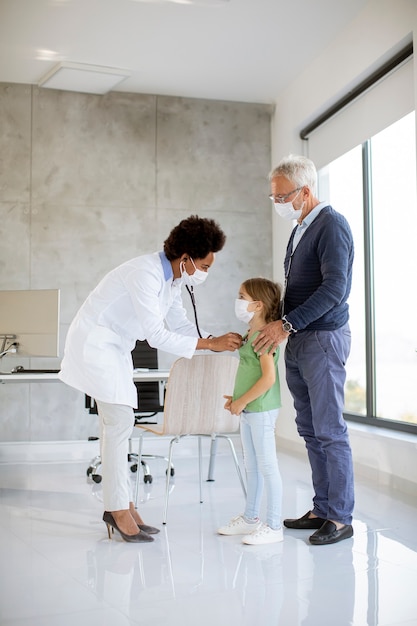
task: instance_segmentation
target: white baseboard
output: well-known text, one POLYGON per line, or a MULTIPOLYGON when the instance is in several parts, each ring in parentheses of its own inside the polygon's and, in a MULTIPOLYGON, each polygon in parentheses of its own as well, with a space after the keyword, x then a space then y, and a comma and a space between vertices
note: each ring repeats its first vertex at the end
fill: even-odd
MULTIPOLYGON (((88 462, 99 453, 99 440, 93 441, 62 441, 40 442, 0 442, 0 464, 11 463, 39 463, 88 462)), ((173 437, 165 436, 145 436, 142 450, 143 454, 153 454, 165 456, 168 452, 169 441, 173 437)), ((182 439, 180 443, 176 444, 174 455, 188 457, 197 456, 197 441, 195 437, 187 437, 182 439)), ((227 443, 219 439, 217 454, 224 454, 229 453, 229 448, 227 443)), ((210 439, 204 436, 202 445, 203 455, 208 457, 210 449, 210 439)), ((233 434, 232 439, 237 452, 241 450, 239 434, 233 434)), ((131 451, 136 453, 138 445, 137 436, 131 440, 131 451)))
MULTIPOLYGON (((387 487, 410 497, 417 498, 417 475, 416 471, 417 445, 417 436, 412 434, 400 432, 394 430, 376 427, 349 422, 348 426, 353 456, 355 476, 369 481, 382 487, 387 487)), ((291 454, 302 455, 307 459, 307 455, 304 442, 300 437, 293 439, 278 437, 278 448, 291 454)))

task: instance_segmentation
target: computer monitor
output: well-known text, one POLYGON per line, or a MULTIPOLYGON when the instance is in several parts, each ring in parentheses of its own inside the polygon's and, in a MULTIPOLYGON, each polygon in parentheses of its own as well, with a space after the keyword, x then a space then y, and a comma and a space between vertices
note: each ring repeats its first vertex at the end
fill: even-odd
POLYGON ((59 357, 59 327, 60 289, 41 289, 39 290, 20 290, 0 291, 0 354, 15 355, 21 357, 59 357))

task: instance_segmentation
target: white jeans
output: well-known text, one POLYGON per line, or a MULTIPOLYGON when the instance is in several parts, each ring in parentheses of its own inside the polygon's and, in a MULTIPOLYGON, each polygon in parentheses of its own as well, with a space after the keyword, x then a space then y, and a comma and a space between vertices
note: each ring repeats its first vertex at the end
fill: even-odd
POLYGON ((259 517, 261 501, 265 485, 267 499, 266 518, 267 525, 274 530, 281 527, 282 491, 282 482, 277 459, 275 436, 275 425, 278 414, 278 409, 269 411, 252 413, 243 411, 241 415, 240 430, 247 481, 247 496, 244 517, 248 519, 253 519, 259 517))
POLYGON ((102 473, 103 497, 104 510, 109 512, 129 509, 129 503, 132 499, 128 474, 128 462, 129 441, 134 425, 134 415, 133 410, 130 406, 97 402, 100 425, 100 448, 102 473))

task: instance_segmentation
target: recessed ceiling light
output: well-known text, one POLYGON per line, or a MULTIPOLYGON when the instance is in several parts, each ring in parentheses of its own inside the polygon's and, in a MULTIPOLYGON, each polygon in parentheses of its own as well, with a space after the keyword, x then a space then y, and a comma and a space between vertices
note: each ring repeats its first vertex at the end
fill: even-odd
POLYGON ((38 83, 38 87, 95 94, 105 94, 122 81, 126 79, 131 74, 126 70, 115 68, 68 62, 61 62, 49 71, 38 83))
POLYGON ((209 6, 212 5, 218 5, 225 4, 229 2, 229 0, 168 0, 168 1, 180 4, 201 5, 209 6))
POLYGON ((48 60, 46 61, 58 60, 59 56, 60 56, 58 52, 51 50, 43 49, 39 49, 38 48, 37 53, 35 58, 38 60, 48 60))
POLYGON ((171 3, 191 5, 200 6, 217 6, 224 5, 230 2, 230 0, 133 0, 131 1, 146 3, 151 3, 166 4, 171 3))
POLYGON ((220 5, 225 4, 229 2, 229 0, 168 0, 168 1, 180 4, 197 5, 211 6, 212 5, 220 5))

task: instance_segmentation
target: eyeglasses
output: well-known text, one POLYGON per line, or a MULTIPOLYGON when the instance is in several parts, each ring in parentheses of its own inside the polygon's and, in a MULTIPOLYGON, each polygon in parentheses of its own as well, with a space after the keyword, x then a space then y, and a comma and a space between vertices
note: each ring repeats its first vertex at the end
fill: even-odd
POLYGON ((276 196, 272 195, 269 195, 269 199, 276 203, 284 204, 287 199, 288 198, 296 192, 302 189, 304 187, 299 187, 288 193, 288 194, 276 196))

